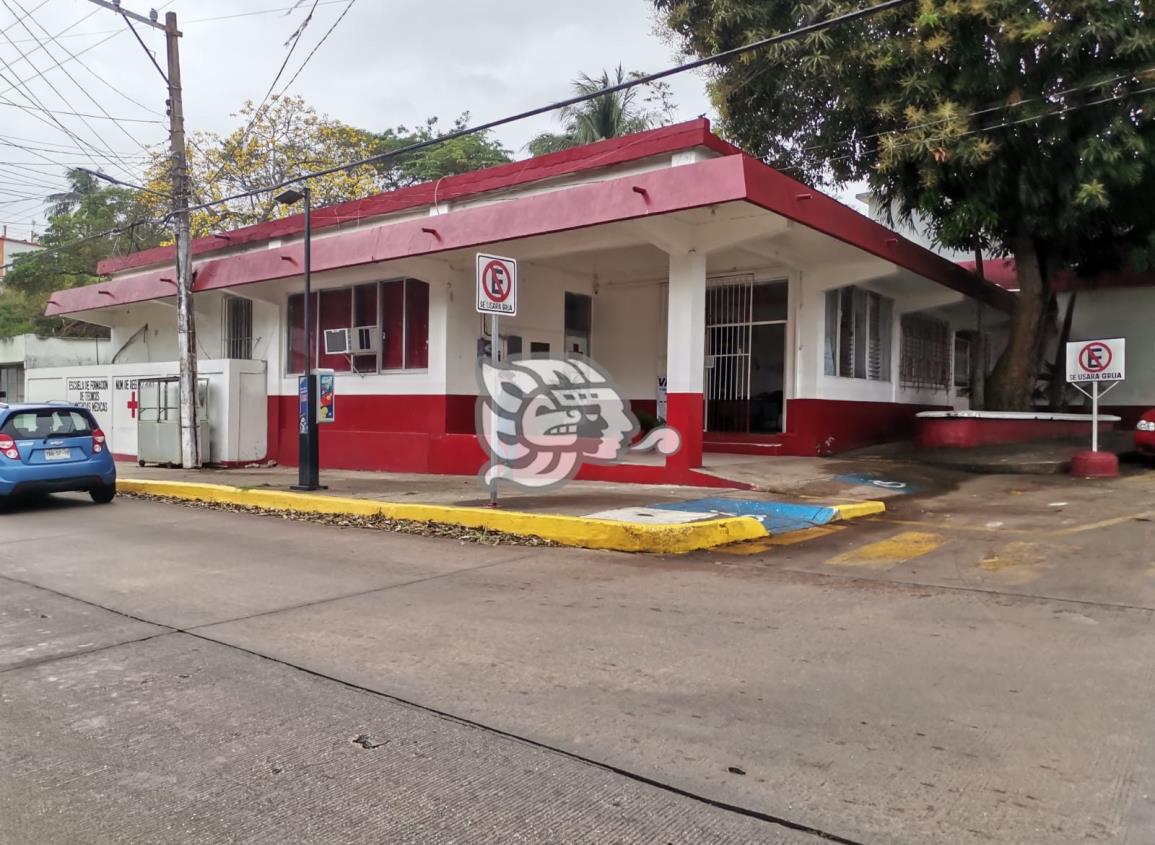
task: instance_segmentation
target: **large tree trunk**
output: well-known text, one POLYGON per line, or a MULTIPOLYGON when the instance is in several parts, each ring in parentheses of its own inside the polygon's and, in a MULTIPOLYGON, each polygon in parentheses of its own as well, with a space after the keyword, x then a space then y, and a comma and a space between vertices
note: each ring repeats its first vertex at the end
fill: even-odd
POLYGON ((1011 316, 1007 344, 987 383, 986 409, 991 410, 1014 411, 1030 410, 1032 403, 1032 396, 1038 376, 1040 350, 1039 337, 1045 316, 1046 294, 1044 278, 1036 245, 1028 235, 1020 234, 1013 239, 1012 246, 1020 289, 1011 316))
POLYGON ((1049 387, 1049 407, 1051 411, 1058 412, 1066 410, 1066 371, 1065 360, 1066 346, 1070 338, 1074 311, 1077 297, 1077 291, 1072 291, 1066 307, 1065 314, 1052 363, 1049 387))

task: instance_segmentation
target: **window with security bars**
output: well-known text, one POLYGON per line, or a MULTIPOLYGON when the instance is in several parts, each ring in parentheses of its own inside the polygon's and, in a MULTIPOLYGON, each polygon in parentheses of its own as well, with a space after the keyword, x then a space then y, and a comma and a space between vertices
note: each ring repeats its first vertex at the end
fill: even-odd
POLYGON ((224 330, 222 334, 224 346, 224 358, 247 360, 252 358, 252 331, 253 325, 251 300, 230 296, 225 298, 223 315, 224 323, 224 330))
POLYGON ((901 318, 900 386, 912 388, 949 389, 951 382, 951 360, 954 349, 950 327, 947 322, 916 314, 906 314, 901 318))
POLYGON ((891 381, 891 344, 893 301, 879 294, 854 286, 827 291, 826 300, 825 363, 824 370, 826 375, 877 381, 891 381))

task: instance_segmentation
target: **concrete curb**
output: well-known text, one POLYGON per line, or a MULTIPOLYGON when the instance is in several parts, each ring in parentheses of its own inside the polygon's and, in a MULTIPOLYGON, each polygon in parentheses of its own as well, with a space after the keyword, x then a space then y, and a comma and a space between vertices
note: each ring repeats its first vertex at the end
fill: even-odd
POLYGON ((768 532, 759 520, 749 517, 725 517, 699 522, 663 525, 479 508, 387 502, 263 489, 247 489, 215 484, 125 479, 117 481, 119 491, 190 500, 305 513, 375 516, 420 522, 432 522, 492 530, 549 540, 565 546, 614 551, 679 554, 768 536, 768 532))
POLYGON ((880 501, 867 500, 858 502, 835 505, 830 506, 835 513, 832 521, 848 520, 885 513, 886 509, 884 502, 880 501))

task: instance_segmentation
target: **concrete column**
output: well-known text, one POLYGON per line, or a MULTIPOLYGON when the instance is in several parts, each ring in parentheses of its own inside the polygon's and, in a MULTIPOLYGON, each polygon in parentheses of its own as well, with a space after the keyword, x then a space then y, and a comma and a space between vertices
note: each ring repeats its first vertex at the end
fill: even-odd
POLYGON ((682 440, 681 450, 667 461, 670 467, 689 468, 701 466, 703 442, 703 389, 705 342, 704 326, 705 316, 706 256, 695 252, 670 254, 669 260, 667 359, 668 423, 680 433, 682 440))

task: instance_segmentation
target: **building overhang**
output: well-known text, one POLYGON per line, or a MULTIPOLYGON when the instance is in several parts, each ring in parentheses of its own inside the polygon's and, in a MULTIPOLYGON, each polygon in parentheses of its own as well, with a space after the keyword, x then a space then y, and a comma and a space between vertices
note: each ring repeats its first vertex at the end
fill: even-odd
MULTIPOLYGON (((901 236, 838 201, 783 174, 742 153, 735 153, 648 171, 452 211, 319 234, 312 239, 312 270, 316 273, 482 247, 488 245, 670 215, 699 208, 744 202, 831 238, 916 275, 1002 310, 1010 310, 1013 295, 901 236)), ((268 235, 245 250, 218 257, 202 256, 194 262, 196 292, 229 289, 251 284, 299 277, 303 269, 303 243, 299 226, 288 243, 268 235)), ((172 267, 155 267, 123 272, 111 281, 54 293, 45 312, 49 316, 71 314, 172 296, 175 284, 172 267)))

